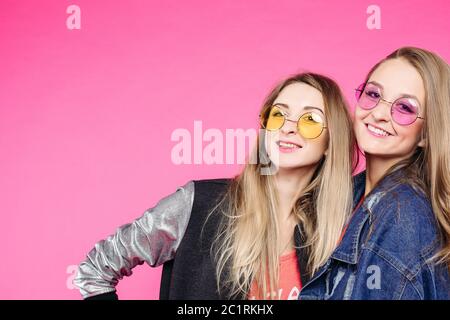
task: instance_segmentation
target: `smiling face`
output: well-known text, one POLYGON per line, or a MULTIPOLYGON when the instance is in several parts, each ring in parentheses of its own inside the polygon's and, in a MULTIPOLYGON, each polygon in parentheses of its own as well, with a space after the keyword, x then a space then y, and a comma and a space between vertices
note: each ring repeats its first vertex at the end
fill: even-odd
POLYGON ((376 99, 380 96, 384 100, 380 100, 376 106, 369 110, 363 109, 361 100, 357 104, 355 111, 354 129, 358 144, 368 157, 377 156, 397 162, 410 156, 419 144, 423 125, 425 95, 424 83, 418 71, 403 58, 385 60, 372 74, 367 82, 366 88, 362 94, 376 99), (417 108, 418 118, 409 125, 401 125, 406 112, 411 112, 410 108, 417 108), (391 114, 391 102, 397 101, 403 102, 409 101, 410 105, 402 103, 394 104, 392 111, 397 115, 391 114), (396 100, 403 97, 406 99, 396 100))
POLYGON ((300 121, 305 130, 309 130, 306 126, 310 123, 318 121, 322 122, 326 126, 324 106, 324 102, 321 92, 313 87, 304 83, 297 82, 286 86, 274 101, 273 105, 279 108, 275 116, 281 117, 284 113, 286 119, 280 130, 267 131, 267 148, 270 159, 277 165, 278 169, 294 169, 304 167, 317 165, 327 148, 328 142, 328 134, 325 128, 317 138, 310 139, 300 135, 297 124, 297 120, 306 113, 309 115, 300 121))

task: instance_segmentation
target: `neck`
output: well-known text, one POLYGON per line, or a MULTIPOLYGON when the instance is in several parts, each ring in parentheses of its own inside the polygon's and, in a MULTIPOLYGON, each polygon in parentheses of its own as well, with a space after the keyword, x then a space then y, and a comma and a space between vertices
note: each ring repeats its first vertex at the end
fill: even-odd
POLYGON ((279 253, 280 255, 288 253, 294 245, 294 238, 293 236, 295 227, 298 223, 295 217, 291 214, 293 206, 298 195, 308 184, 315 170, 315 166, 313 167, 304 167, 296 169, 279 169, 275 178, 275 183, 278 195, 279 205, 279 209, 277 212, 277 218, 279 225, 279 232, 278 239, 279 253))
POLYGON ((375 186, 389 169, 391 167, 400 160, 396 159, 388 159, 370 155, 366 155, 366 179, 365 192, 365 196, 372 191, 375 186))
POLYGON ((277 172, 276 179, 276 186, 279 200, 280 210, 278 213, 279 221, 286 221, 290 216, 294 202, 300 191, 304 189, 308 184, 315 170, 316 166, 312 167, 305 167, 293 169, 281 169, 277 172))

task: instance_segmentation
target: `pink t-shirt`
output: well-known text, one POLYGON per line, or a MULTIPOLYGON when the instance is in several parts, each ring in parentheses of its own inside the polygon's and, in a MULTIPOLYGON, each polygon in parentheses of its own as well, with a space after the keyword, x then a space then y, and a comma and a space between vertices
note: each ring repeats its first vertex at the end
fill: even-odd
MULTIPOLYGON (((297 300, 299 294, 302 286, 301 282, 299 265, 298 264, 296 252, 294 249, 293 251, 281 256, 280 259, 280 269, 279 288, 278 293, 272 291, 272 299, 287 300, 297 300)), ((254 282, 249 293, 248 298, 251 300, 262 300, 262 295, 259 291, 256 285, 256 282, 254 282)), ((265 298, 268 299, 269 295, 265 298)))

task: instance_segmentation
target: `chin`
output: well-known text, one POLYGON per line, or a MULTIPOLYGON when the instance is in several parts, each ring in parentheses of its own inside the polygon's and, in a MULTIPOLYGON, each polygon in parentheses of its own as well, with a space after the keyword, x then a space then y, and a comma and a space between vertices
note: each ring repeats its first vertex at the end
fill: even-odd
POLYGON ((290 170, 299 169, 301 168, 313 166, 317 164, 318 163, 307 163, 303 161, 299 162, 290 162, 281 160, 279 164, 279 169, 286 170, 290 170))
POLYGON ((361 150, 366 153, 372 154, 383 155, 387 155, 391 153, 392 153, 393 146, 390 144, 383 143, 382 141, 378 141, 381 143, 376 142, 372 140, 373 141, 368 141, 366 144, 364 141, 358 144, 361 150))
POLYGON ((375 147, 370 147, 368 148, 361 148, 361 150, 365 153, 366 157, 367 155, 374 156, 387 159, 396 158, 402 157, 403 156, 396 153, 392 153, 392 149, 387 149, 375 147))
POLYGON ((290 170, 297 169, 303 167, 303 165, 299 164, 280 163, 279 168, 279 169, 284 170, 290 170))

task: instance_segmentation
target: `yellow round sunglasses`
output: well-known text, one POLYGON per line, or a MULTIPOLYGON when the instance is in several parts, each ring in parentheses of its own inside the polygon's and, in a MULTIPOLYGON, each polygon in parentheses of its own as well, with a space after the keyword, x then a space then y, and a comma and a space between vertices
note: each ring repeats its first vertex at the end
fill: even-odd
POLYGON ((284 112, 279 106, 275 104, 265 112, 265 114, 260 115, 260 119, 262 127, 267 130, 271 131, 275 131, 281 129, 287 120, 288 121, 293 122, 297 124, 298 133, 303 137, 307 139, 313 139, 319 137, 323 131, 323 130, 327 128, 324 124, 322 116, 314 112, 307 112, 301 115, 298 120, 294 120, 288 119, 287 115, 284 112))

